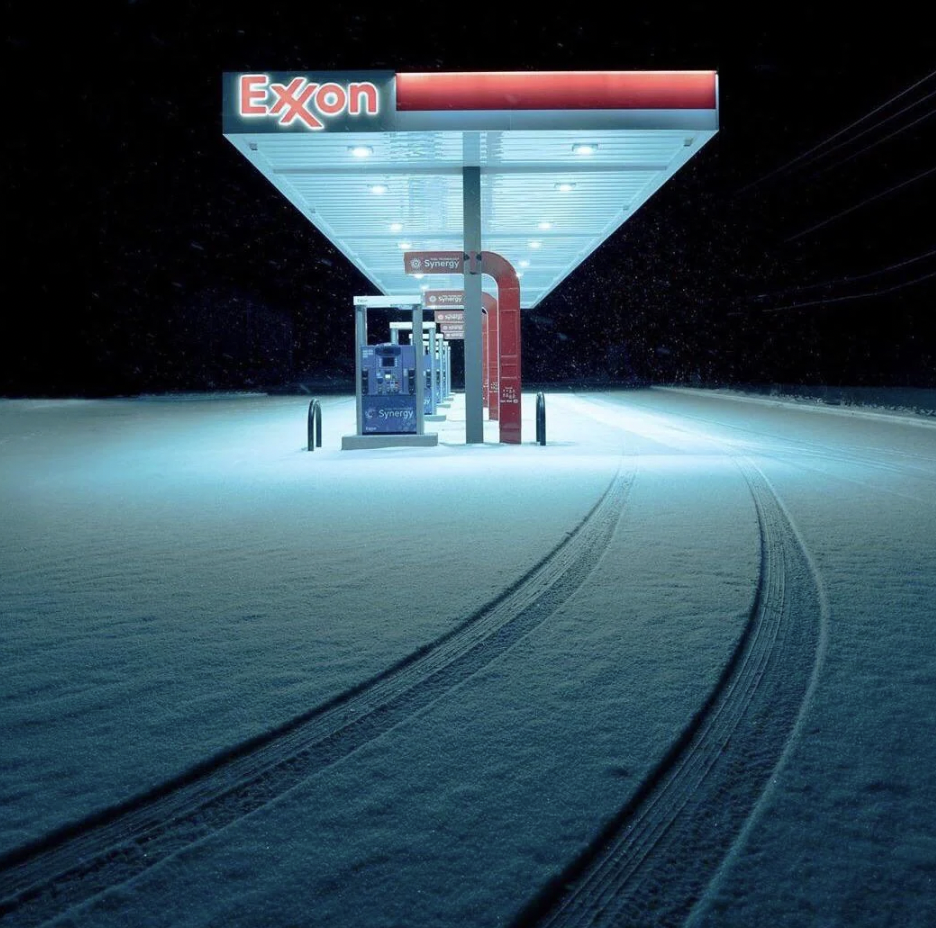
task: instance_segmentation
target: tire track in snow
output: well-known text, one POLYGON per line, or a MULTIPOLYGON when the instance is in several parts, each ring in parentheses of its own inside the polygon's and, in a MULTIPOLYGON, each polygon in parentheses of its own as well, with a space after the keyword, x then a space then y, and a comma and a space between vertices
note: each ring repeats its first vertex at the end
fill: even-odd
POLYGON ((175 852, 219 831, 277 798, 293 786, 333 764, 421 712, 499 656, 552 615, 580 587, 608 547, 633 481, 634 469, 623 464, 595 506, 563 541, 497 598, 443 636, 363 684, 269 732, 213 758, 147 793, 0 857, 0 922, 25 926, 37 925, 112 887, 127 882, 175 852))
MULTIPOLYGON (((936 471, 923 470, 917 465, 902 467, 898 464, 891 465, 864 457, 836 450, 820 443, 810 443, 797 439, 778 438, 774 433, 767 433, 713 419, 687 413, 666 413, 657 408, 628 399, 626 406, 588 396, 587 401, 601 407, 615 409, 620 412, 629 407, 641 410, 667 423, 669 428, 718 444, 736 454, 743 453, 748 444, 741 439, 719 438, 671 423, 672 417, 700 422, 709 427, 720 427, 781 443, 773 445, 763 441, 756 449, 757 454, 820 476, 930 507, 936 507, 936 501, 931 493, 921 496, 886 486, 879 482, 868 483, 840 472, 810 465, 803 460, 805 454, 817 460, 828 461, 836 460, 851 465, 896 474, 904 478, 932 482, 936 481, 936 471)), ((910 454, 918 462, 931 462, 930 458, 921 454, 910 454)))
MULTIPOLYGON (((785 456, 792 454, 801 457, 810 457, 824 461, 835 461, 932 483, 936 481, 936 460, 921 453, 898 452, 891 449, 879 449, 841 445, 836 446, 800 438, 778 437, 776 433, 763 431, 704 416, 683 412, 662 412, 656 407, 629 400, 627 405, 644 410, 654 416, 676 417, 753 436, 761 442, 757 454, 789 462, 785 456), (903 461, 884 461, 881 456, 886 454, 892 457, 903 456, 903 461)), ((884 489, 879 486, 872 486, 835 474, 808 467, 800 462, 793 462, 797 466, 873 489, 884 489)), ((732 444, 731 439, 717 439, 707 436, 711 440, 726 444, 732 444)), ((915 499, 919 497, 905 497, 915 499)))
POLYGON ((754 501, 760 533, 760 569, 757 589, 744 633, 712 694, 633 797, 575 861, 545 887, 514 921, 514 928, 624 925, 645 927, 682 925, 716 876, 739 849, 773 779, 799 733, 824 654, 826 608, 810 556, 764 474, 750 460, 736 458, 754 501))

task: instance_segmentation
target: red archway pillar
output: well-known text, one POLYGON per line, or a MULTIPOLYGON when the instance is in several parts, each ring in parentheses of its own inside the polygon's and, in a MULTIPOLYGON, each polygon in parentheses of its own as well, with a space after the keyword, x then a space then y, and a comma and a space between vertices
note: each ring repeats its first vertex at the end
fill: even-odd
POLYGON ((520 291, 519 280, 513 267, 504 257, 492 252, 483 251, 479 254, 482 272, 494 278, 498 289, 496 319, 499 369, 496 375, 497 389, 489 391, 490 418, 494 418, 494 393, 497 397, 500 443, 521 443, 521 352, 520 291))
POLYGON ((492 252, 473 252, 469 255, 454 251, 404 252, 404 266, 407 274, 423 273, 440 274, 465 273, 466 257, 473 267, 479 263, 481 272, 493 277, 498 288, 495 311, 492 315, 493 326, 489 325, 489 337, 493 349, 489 354, 492 369, 488 392, 489 418, 499 420, 499 442, 504 443, 521 443, 521 345, 519 280, 512 265, 500 255, 492 252))
POLYGON ((483 291, 482 296, 483 308, 487 311, 483 316, 483 344, 485 359, 483 366, 483 387, 484 405, 489 409, 489 420, 498 420, 498 388, 497 384, 499 365, 498 316, 498 301, 491 295, 483 291))
MULTIPOLYGON (((497 373, 499 369, 499 346, 497 338, 497 318, 498 306, 497 299, 487 292, 482 292, 482 392, 483 406, 488 408, 490 391, 497 391, 497 373)), ((423 308, 434 312, 452 310, 464 312, 464 290, 436 290, 424 292, 423 308)), ((497 419, 496 407, 495 414, 490 418, 497 419)))
POLYGON ((483 310, 482 317, 482 404, 483 408, 488 408, 489 403, 488 392, 488 367, 490 354, 488 340, 488 313, 483 310))

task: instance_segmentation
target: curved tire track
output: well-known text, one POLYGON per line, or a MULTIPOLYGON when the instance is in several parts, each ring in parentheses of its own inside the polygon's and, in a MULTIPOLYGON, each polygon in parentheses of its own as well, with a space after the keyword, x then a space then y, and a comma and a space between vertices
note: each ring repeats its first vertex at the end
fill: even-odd
POLYGON ((0 921, 21 926, 38 925, 109 888, 126 882, 173 853, 228 826, 429 707, 549 618, 581 585, 606 550, 618 521, 635 473, 623 465, 586 518, 560 544, 500 596, 445 635, 364 684, 278 728, 218 756, 142 796, 59 831, 0 858, 0 921))
MULTIPOLYGON (((930 483, 936 482, 936 461, 922 454, 914 454, 884 449, 877 450, 878 457, 873 455, 874 449, 841 445, 835 448, 823 443, 800 438, 781 438, 782 445, 775 445, 773 452, 769 451, 770 445, 765 445, 763 440, 777 441, 777 433, 765 432, 717 419, 678 411, 677 416, 681 419, 700 422, 709 427, 713 426, 755 436, 761 443, 758 454, 790 463, 787 456, 810 457, 824 461, 836 461, 855 466, 876 470, 930 483), (902 454, 904 458, 903 463, 882 461, 879 455, 885 452, 891 455, 902 454), (906 459, 911 457, 915 463, 906 459)), ((658 416, 662 413, 657 407, 629 400, 628 405, 658 416)), ((843 479, 841 475, 831 474, 796 462, 796 466, 843 479)), ((707 436, 709 440, 728 446, 728 441, 707 436)))
POLYGON ((537 926, 681 926, 738 841, 797 733, 822 659, 825 614, 808 555, 773 490, 760 470, 745 459, 737 459, 754 501, 760 533, 760 567, 758 585, 747 625, 730 661, 710 697, 637 792, 578 859, 542 890, 513 923, 514 928, 537 926))

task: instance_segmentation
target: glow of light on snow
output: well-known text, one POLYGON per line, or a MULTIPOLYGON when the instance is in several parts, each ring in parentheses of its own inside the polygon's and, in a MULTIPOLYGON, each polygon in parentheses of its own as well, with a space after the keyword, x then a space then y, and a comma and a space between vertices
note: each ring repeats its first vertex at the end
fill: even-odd
POLYGON ((497 445, 498 422, 485 421, 485 445, 466 446, 462 397, 447 409, 438 448, 341 452, 340 436, 354 429, 354 398, 323 396, 323 448, 305 452, 308 396, 179 396, 100 401, 0 401, 0 649, 0 729, 5 736, 0 774, 0 853, 156 786, 216 754, 311 710, 425 648, 498 597, 580 526, 621 466, 634 475, 609 541, 567 603, 508 649, 391 730, 171 861, 68 913, 77 926, 144 924, 161 911, 164 924, 221 924, 237 905, 239 922, 449 926, 510 922, 520 905, 571 861, 639 790, 712 691, 743 630, 757 593, 761 548, 757 507, 738 461, 760 467, 795 529, 782 543, 805 545, 818 569, 831 614, 826 655, 765 801, 734 846, 721 897, 733 925, 768 924, 846 896, 860 880, 885 887, 881 905, 921 906, 928 897, 934 813, 930 800, 936 749, 925 736, 934 714, 932 605, 936 598, 936 429, 929 423, 657 390, 546 394, 548 445, 534 445, 534 397, 523 395, 523 445, 497 445))

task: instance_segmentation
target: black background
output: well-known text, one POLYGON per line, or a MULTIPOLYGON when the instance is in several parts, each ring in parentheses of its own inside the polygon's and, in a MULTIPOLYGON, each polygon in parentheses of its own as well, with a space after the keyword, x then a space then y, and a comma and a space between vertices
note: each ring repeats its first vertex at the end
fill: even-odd
POLYGON ((352 296, 374 290, 220 135, 220 77, 224 70, 358 70, 719 69, 722 130, 702 152, 539 306, 524 315, 524 380, 763 382, 936 386, 936 276, 936 231, 936 128, 936 40, 911 5, 890 4, 870 18, 844 8, 823 14, 789 5, 739 18, 721 5, 573 5, 560 17, 554 5, 179 3, 142 0, 62 12, 38 4, 6 3, 3 201, 6 230, 0 391, 7 395, 106 395, 168 390, 256 388, 327 376, 351 388, 352 296), (811 156, 798 158, 879 106, 876 113, 811 156))

